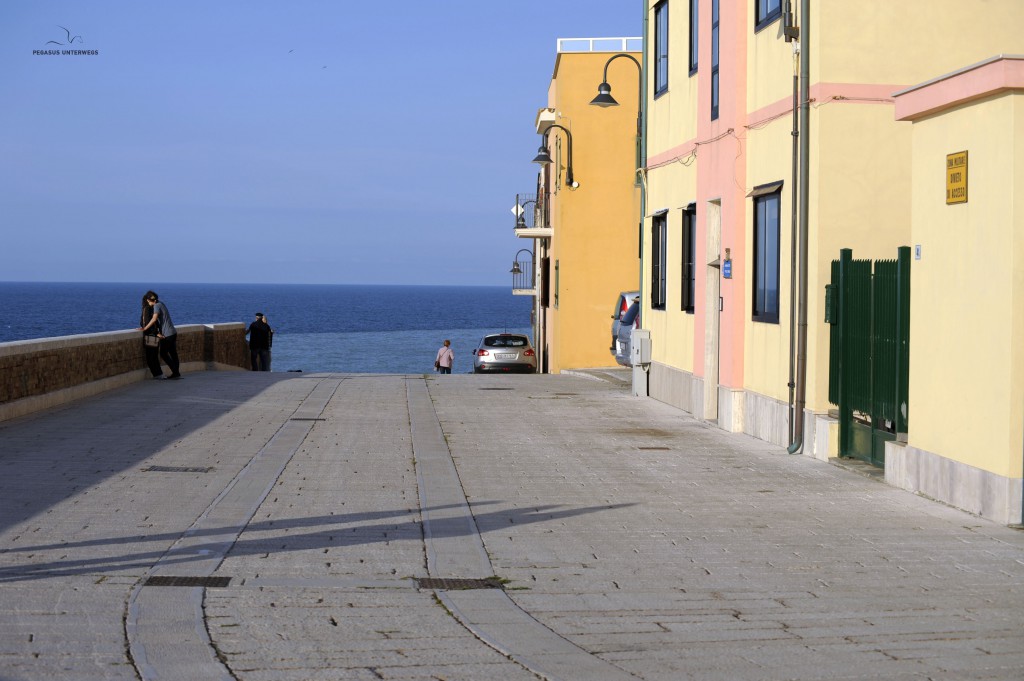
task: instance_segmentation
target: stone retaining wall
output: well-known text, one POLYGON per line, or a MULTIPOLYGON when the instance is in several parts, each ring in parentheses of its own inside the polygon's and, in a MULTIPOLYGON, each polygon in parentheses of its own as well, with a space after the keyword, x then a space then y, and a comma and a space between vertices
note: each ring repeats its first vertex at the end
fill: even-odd
MULTIPOLYGON (((116 331, 13 342, 0 344, 0 421, 6 420, 140 380, 149 377, 140 331, 116 331)), ((249 352, 245 337, 245 325, 241 323, 179 326, 177 346, 183 372, 189 371, 249 368, 249 352)))

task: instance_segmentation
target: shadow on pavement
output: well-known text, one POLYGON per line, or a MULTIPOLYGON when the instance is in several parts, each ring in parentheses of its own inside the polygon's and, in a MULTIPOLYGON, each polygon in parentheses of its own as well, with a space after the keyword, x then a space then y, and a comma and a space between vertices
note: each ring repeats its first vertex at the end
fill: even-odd
MULTIPOLYGON (((321 516, 281 521, 264 521, 249 524, 228 552, 229 556, 245 556, 350 547, 404 540, 423 541, 423 529, 418 510, 394 510, 388 511, 321 516), (294 534, 283 531, 318 527, 317 531, 294 534), (273 531, 274 536, 246 538, 249 534, 273 531), (381 524, 376 521, 405 517, 401 522, 381 524)), ((180 539, 181 532, 30 546, 0 551, 3 555, 58 550, 73 551, 87 547, 131 545, 150 541, 161 542, 155 550, 130 552, 121 555, 82 559, 62 558, 58 560, 35 563, 27 563, 0 568, 0 583, 5 583, 148 568, 161 558, 164 565, 184 564, 207 559, 211 552, 221 553, 225 548, 222 543, 190 544, 187 553, 166 552, 166 542, 180 539)), ((635 504, 617 504, 569 509, 554 505, 539 506, 528 510, 517 509, 474 514, 478 526, 505 527, 554 521, 602 511, 628 507, 635 504)), ((454 509, 452 518, 431 519, 432 536, 436 538, 463 536, 469 533, 459 504, 428 509, 432 512, 454 509)), ((211 528, 188 534, 190 538, 221 535, 234 532, 236 528, 211 528)), ((492 505, 500 501, 475 502, 474 506, 492 505)))
POLYGON ((296 379, 296 375, 252 372, 207 372, 186 374, 183 381, 146 381, 0 424, 0 531, 27 521, 68 498, 94 487, 104 480, 144 463, 149 457, 227 414, 280 381, 296 379), (188 401, 187 408, 181 408, 180 400, 188 401), (175 409, 166 408, 173 400, 175 409))

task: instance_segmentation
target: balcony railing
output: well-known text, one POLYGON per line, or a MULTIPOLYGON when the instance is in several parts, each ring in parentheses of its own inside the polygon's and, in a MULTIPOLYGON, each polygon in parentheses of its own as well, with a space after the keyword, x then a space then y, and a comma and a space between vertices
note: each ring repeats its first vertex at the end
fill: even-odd
POLYGON ((512 268, 512 288, 514 292, 518 291, 526 293, 533 294, 535 287, 535 275, 533 253, 520 251, 517 255, 512 268))
POLYGON ((596 38, 562 38, 557 40, 557 52, 561 53, 576 52, 641 52, 643 39, 639 37, 598 37, 596 38))
POLYGON ((538 195, 532 194, 517 194, 515 207, 513 209, 515 220, 515 230, 520 237, 546 238, 550 236, 549 210, 546 191, 538 195))

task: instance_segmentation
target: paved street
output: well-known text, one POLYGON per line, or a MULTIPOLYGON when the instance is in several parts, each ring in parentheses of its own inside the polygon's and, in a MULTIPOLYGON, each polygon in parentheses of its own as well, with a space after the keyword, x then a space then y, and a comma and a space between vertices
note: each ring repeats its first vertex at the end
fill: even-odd
POLYGON ((610 376, 410 376, 205 372, 174 382, 149 381, 0 426, 0 681, 138 679, 278 681, 361 680, 609 680, 1024 679, 1024 535, 852 472, 709 426, 655 401, 630 397, 629 387, 610 376))

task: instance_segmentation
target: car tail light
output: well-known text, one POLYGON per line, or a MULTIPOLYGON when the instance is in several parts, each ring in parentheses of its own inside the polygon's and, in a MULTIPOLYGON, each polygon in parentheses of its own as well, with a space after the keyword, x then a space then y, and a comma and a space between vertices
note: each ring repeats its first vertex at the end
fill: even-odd
POLYGON ((629 304, 625 298, 623 298, 620 307, 619 316, 620 320, 622 316, 628 309, 629 304))
POLYGON ((489 351, 481 349, 476 351, 477 356, 485 356, 489 355, 489 351))
POLYGON ((531 357, 535 356, 535 353, 533 349, 526 349, 523 354, 526 356, 531 357))

